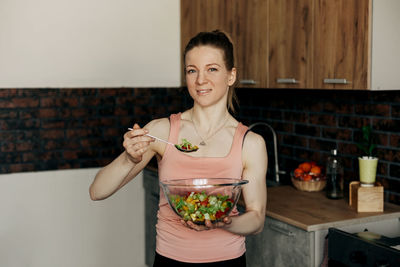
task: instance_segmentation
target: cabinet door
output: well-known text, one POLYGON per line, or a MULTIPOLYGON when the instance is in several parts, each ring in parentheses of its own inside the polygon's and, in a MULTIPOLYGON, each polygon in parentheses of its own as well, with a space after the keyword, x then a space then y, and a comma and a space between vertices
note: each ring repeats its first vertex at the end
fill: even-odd
MULTIPOLYGON (((233 10, 234 1, 224 0, 181 0, 181 57, 185 48, 190 39, 200 32, 204 31, 221 30, 232 36, 233 24, 233 10)), ((182 58, 182 71, 183 69, 183 56, 182 58)), ((184 84, 184 74, 183 77, 182 84, 184 84)))
POLYGON ((268 54, 269 68, 269 79, 268 88, 308 88, 312 87, 312 52, 313 0, 269 0, 268 28, 269 42, 268 54))
POLYGON ((268 11, 268 1, 262 0, 242 0, 238 1, 230 1, 234 3, 233 12, 233 18, 232 22, 234 26, 232 36, 236 50, 236 64, 238 76, 236 86, 239 87, 245 87, 266 88, 268 80, 267 44, 268 42, 267 33, 268 11))
POLYGON ((181 41, 182 53, 189 39, 201 31, 208 31, 218 29, 222 30, 229 34, 234 44, 235 50, 235 63, 238 74, 236 86, 240 87, 258 87, 263 88, 267 87, 267 33, 266 29, 267 21, 267 1, 263 0, 239 0, 235 1, 229 0, 181 0, 181 41))
POLYGON ((370 78, 370 22, 371 0, 316 0, 315 12, 314 65, 314 88, 339 89, 365 89, 369 88, 370 78))
POLYGON ((202 31, 211 31, 217 29, 222 30, 230 34, 232 33, 232 17, 233 5, 232 1, 226 0, 181 0, 181 36, 182 52, 189 40, 198 33, 202 31))
POLYGON ((315 247, 314 232, 308 232, 267 216, 265 222, 263 232, 257 235, 246 237, 246 258, 248 267, 269 266, 298 266, 311 267, 315 266, 314 257, 315 247))

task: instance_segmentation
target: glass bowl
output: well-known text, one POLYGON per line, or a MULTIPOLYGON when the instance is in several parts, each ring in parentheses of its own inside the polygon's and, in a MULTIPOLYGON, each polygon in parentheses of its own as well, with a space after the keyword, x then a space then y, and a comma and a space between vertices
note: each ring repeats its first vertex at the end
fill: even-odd
POLYGON ((160 182, 161 187, 170 206, 174 212, 184 220, 188 221, 190 220, 196 224, 203 225, 206 219, 210 220, 213 223, 220 221, 231 213, 237 202, 241 193, 241 186, 248 183, 248 180, 235 179, 231 178, 196 178, 192 179, 183 179, 171 180, 160 182))

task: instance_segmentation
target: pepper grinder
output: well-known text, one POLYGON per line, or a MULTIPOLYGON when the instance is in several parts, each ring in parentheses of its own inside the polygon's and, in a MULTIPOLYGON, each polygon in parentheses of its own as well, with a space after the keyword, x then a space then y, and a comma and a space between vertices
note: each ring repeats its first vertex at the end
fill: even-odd
POLYGON ((343 174, 343 166, 337 154, 337 150, 333 149, 332 151, 331 149, 331 154, 328 158, 327 166, 326 170, 327 172, 327 177, 326 194, 327 198, 334 199, 339 199, 343 198, 343 183, 344 179, 343 174))

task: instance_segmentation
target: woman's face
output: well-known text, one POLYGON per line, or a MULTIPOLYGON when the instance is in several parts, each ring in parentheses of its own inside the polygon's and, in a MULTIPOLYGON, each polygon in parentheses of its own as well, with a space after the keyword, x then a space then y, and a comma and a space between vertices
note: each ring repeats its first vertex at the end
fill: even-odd
POLYGON ((225 98, 225 102, 228 91, 228 88, 235 82, 236 76, 236 71, 234 67, 230 72, 226 68, 223 56, 223 50, 210 46, 200 46, 192 48, 186 55, 185 65, 186 81, 189 93, 195 102, 203 106, 209 106, 225 98))

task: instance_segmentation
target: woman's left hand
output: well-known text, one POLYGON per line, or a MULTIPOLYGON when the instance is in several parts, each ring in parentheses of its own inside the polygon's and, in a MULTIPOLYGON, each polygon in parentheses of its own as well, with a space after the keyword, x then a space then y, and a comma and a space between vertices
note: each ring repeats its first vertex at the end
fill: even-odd
POLYGON ((192 229, 197 231, 201 231, 219 228, 223 228, 228 225, 231 224, 232 220, 231 217, 228 216, 223 219, 223 220, 219 222, 213 223, 209 220, 205 220, 205 225, 198 225, 194 223, 191 221, 187 221, 181 220, 181 223, 186 226, 192 229))

